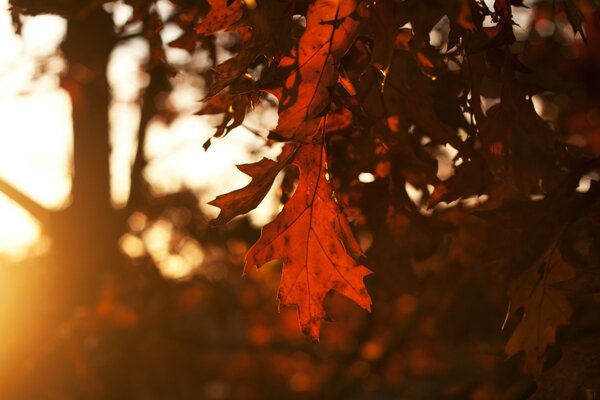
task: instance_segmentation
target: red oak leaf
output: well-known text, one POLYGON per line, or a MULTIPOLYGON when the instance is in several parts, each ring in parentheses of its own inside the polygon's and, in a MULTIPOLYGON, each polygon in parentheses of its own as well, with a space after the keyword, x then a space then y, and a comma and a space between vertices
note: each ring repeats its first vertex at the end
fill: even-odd
POLYGON ((330 92, 338 79, 337 63, 350 47, 358 31, 358 21, 352 17, 356 9, 356 2, 352 0, 318 0, 308 6, 306 21, 306 28, 292 56, 283 58, 279 65, 280 72, 287 77, 284 87, 270 91, 280 100, 278 125, 274 133, 279 136, 288 140, 300 141, 317 131, 322 113, 327 109, 330 99, 330 92))
POLYGON ((298 147, 288 143, 284 147, 276 162, 266 157, 255 163, 249 164, 237 165, 238 169, 247 175, 252 176, 252 181, 245 187, 220 196, 210 202, 211 205, 221 208, 221 211, 217 218, 211 221, 211 224, 216 225, 225 224, 235 217, 247 213, 257 207, 268 192, 272 185, 274 180, 279 172, 288 164, 290 159, 294 156, 298 147))
POLYGON ((300 170, 300 177, 297 189, 276 219, 264 227, 260 238, 248 252, 246 258, 245 273, 254 267, 259 267, 272 260, 279 259, 284 262, 278 297, 281 305, 297 305, 300 323, 304 333, 314 340, 318 340, 321 320, 327 316, 322 302, 330 291, 335 290, 352 300, 365 309, 370 310, 371 300, 363 281, 364 277, 372 272, 365 267, 357 264, 349 253, 356 254, 358 245, 350 233, 345 218, 333 197, 330 184, 326 177, 327 172, 325 154, 322 134, 319 141, 301 145, 293 162, 300 170))
POLYGON ((240 19, 243 15, 244 6, 244 2, 240 0, 235 0, 228 6, 228 0, 209 0, 211 7, 211 9, 201 22, 200 22, 196 28, 196 33, 199 35, 210 35, 222 30, 227 31, 232 30, 234 26, 240 19))
POLYGON ((293 44, 290 33, 292 14, 285 6, 285 4, 277 0, 260 0, 253 9, 247 9, 245 15, 237 27, 240 49, 238 54, 214 67, 215 80, 208 90, 207 97, 214 96, 231 84, 242 75, 246 74, 249 68, 262 56, 270 64, 273 59, 278 59, 289 52, 293 44))

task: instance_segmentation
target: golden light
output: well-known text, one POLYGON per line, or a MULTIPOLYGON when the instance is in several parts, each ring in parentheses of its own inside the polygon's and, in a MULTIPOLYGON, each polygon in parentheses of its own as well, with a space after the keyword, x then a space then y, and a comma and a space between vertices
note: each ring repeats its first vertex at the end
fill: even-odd
MULTIPOLYGON (((66 32, 66 20, 53 16, 24 17, 22 38, 14 34, 6 0, 0 0, 0 125, 0 178, 46 208, 59 209, 67 205, 71 190, 72 127, 70 98, 60 87, 60 77, 65 68, 65 62, 56 51, 66 32)), ((168 126, 157 120, 150 123, 145 149, 149 162, 144 174, 157 192, 164 193, 190 188, 198 192, 203 204, 218 195, 245 185, 250 179, 236 169, 235 164, 253 162, 265 156, 275 157, 281 149, 264 149, 263 141, 244 128, 236 129, 223 139, 215 140, 207 153, 201 146, 214 131, 215 119, 205 119, 192 115, 198 108, 202 93, 198 85, 190 84, 182 75, 168 101, 183 114, 168 126)), ((112 53, 107 75, 113 91, 113 100, 110 111, 111 131, 111 196, 116 207, 123 206, 129 194, 130 171, 136 148, 136 135, 139 122, 139 106, 137 102, 148 80, 141 68, 148 51, 143 39, 134 39, 121 43, 112 53)), ((19 258, 39 252, 48 242, 40 240, 42 234, 38 222, 0 192, 0 254, 9 254, 19 258)), ((164 234, 152 239, 143 237, 136 240, 128 236, 122 238, 120 244, 124 252, 134 257, 140 254, 142 240, 150 252, 159 250, 158 241, 166 239, 164 234)), ((268 197, 251 216, 256 223, 263 224, 273 217, 278 202, 273 189, 268 197)), ((248 118, 252 126, 272 126, 276 120, 275 110, 259 110, 248 118)), ((128 13, 127 5, 114 3, 114 22, 123 21, 128 13)), ((194 264, 204 255, 188 247, 182 257, 194 264)), ((182 273, 182 260, 171 260, 167 266, 174 276, 182 273)), ((210 206, 203 206, 208 215, 216 215, 219 210, 210 206)))
POLYGON ((121 250, 131 258, 138 258, 144 256, 146 253, 144 243, 140 238, 132 234, 127 233, 121 237, 119 242, 121 250))
POLYGON ((30 252, 31 244, 40 236, 40 229, 38 224, 25 211, 3 195, 0 195, 0 218, 2 221, 2 227, 0 230, 0 250, 13 257, 19 258, 30 252))

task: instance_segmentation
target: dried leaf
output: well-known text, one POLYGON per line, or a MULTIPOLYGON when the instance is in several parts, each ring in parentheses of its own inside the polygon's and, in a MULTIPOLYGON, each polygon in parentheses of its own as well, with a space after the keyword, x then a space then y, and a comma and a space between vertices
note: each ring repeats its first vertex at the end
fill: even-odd
POLYGON ((276 162, 265 157, 257 163, 238 165, 238 169, 247 175, 252 177, 252 181, 245 187, 217 197, 208 204, 218 207, 222 210, 216 219, 211 220, 211 225, 220 225, 228 222, 235 217, 249 212, 258 206, 270 189, 277 175, 290 161, 296 152, 298 146, 288 143, 284 147, 276 162))
POLYGON ((204 105, 195 115, 204 115, 223 114, 223 118, 221 122, 217 127, 214 137, 219 137, 223 136, 242 124, 245 119, 247 111, 255 104, 259 101, 258 94, 252 93, 233 95, 226 93, 222 93, 214 97, 207 98, 203 101, 204 105))
POLYGON ((387 70, 392 61, 394 46, 398 29, 394 21, 393 2, 387 1, 372 1, 360 2, 358 13, 365 16, 361 20, 359 34, 370 37, 373 41, 373 49, 371 53, 371 64, 381 71, 387 70))
POLYGON ((209 0, 211 7, 210 11, 208 13, 196 28, 196 33, 199 35, 208 35, 213 34, 219 31, 228 31, 234 29, 234 24, 238 22, 243 15, 244 2, 241 0, 235 0, 231 2, 228 0, 209 0))
POLYGON ((544 360, 544 354, 548 346, 555 343, 557 328, 568 324, 572 313, 571 307, 564 292, 554 286, 559 283, 571 279, 575 276, 575 269, 564 261, 555 243, 536 263, 521 274, 513 284, 509 292, 511 308, 513 312, 522 308, 524 313, 522 318, 505 347, 505 353, 510 357, 522 351, 525 352, 524 370, 536 375, 541 372, 544 360))
POLYGON ((357 264, 347 252, 356 253, 358 246, 349 233, 338 205, 333 197, 330 184, 326 177, 326 159, 321 136, 321 141, 302 145, 293 162, 300 170, 300 180, 296 191, 277 218, 263 228, 260 240, 247 252, 245 273, 254 267, 259 267, 274 259, 281 259, 284 263, 278 297, 281 306, 296 305, 298 309, 300 324, 304 333, 314 340, 318 340, 321 321, 327 316, 322 303, 328 293, 334 290, 349 298, 365 309, 370 310, 371 300, 363 281, 364 277, 372 272, 365 267, 357 264))
POLYGON ((277 136, 288 140, 299 141, 314 133, 318 128, 321 115, 329 105, 331 91, 338 80, 337 63, 350 47, 357 32, 358 22, 351 17, 356 7, 355 1, 345 1, 319 0, 309 5, 306 20, 306 30, 299 40, 298 48, 294 50, 292 57, 284 57, 279 66, 279 72, 286 76, 284 87, 271 91, 279 100, 279 122, 274 132, 277 136))
POLYGON ((284 3, 277 0, 263 0, 258 2, 255 8, 247 10, 245 18, 239 22, 238 31, 241 49, 237 55, 218 65, 213 69, 216 74, 215 80, 209 89, 207 97, 214 96, 238 78, 246 73, 249 68, 262 56, 269 64, 273 58, 277 59, 288 53, 292 45, 290 34, 292 15, 286 8, 284 3))

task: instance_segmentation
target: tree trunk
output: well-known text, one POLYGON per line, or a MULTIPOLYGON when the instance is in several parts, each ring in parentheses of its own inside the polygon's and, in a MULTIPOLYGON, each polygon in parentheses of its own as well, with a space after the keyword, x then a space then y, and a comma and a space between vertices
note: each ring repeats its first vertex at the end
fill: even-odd
POLYGON ((108 61, 114 45, 114 35, 111 17, 100 8, 82 20, 70 20, 66 38, 62 48, 68 64, 68 73, 63 80, 63 87, 69 92, 72 102, 73 133, 74 137, 73 160, 72 202, 68 208, 56 216, 53 232, 53 247, 60 265, 64 266, 64 293, 72 294, 75 304, 88 304, 94 301, 105 276, 116 269, 119 262, 118 239, 120 225, 118 212, 111 207, 109 159, 110 153, 108 112, 110 100, 110 92, 106 75, 108 61))

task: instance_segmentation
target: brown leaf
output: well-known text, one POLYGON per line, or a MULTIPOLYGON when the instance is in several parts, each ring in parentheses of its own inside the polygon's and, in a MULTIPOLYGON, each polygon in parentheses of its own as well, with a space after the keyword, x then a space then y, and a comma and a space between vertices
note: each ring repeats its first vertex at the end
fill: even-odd
POLYGON ((257 93, 247 93, 236 95, 225 93, 221 93, 214 97, 207 98, 202 101, 204 105, 195 115, 204 115, 223 114, 223 118, 221 122, 217 127, 214 137, 220 137, 225 135, 242 124, 245 119, 247 111, 260 101, 257 93))
POLYGON ((477 28, 473 22, 470 4, 468 0, 460 0, 460 6, 459 11, 457 17, 457 21, 459 26, 469 31, 473 31, 477 28))
POLYGON ((330 99, 330 92, 338 79, 337 63, 349 48, 357 32, 358 22, 351 17, 357 7, 354 0, 344 1, 318 0, 309 6, 306 19, 306 30, 299 40, 298 47, 293 53, 292 57, 284 57, 279 66, 281 73, 287 76, 284 87, 273 90, 272 93, 277 96, 280 102, 279 111, 279 123, 274 133, 278 136, 289 140, 300 141, 317 130, 321 115, 328 107, 330 99))
POLYGON ((249 212, 258 206, 270 189, 278 173, 288 164, 295 154, 298 147, 288 143, 284 147, 276 162, 266 157, 255 163, 249 164, 237 165, 238 169, 247 175, 252 177, 252 181, 245 187, 220 196, 210 202, 211 205, 221 208, 221 211, 217 218, 211 221, 211 225, 220 225, 228 222, 235 217, 249 212))
POLYGON ((556 243, 532 266, 521 274, 514 282, 509 291, 512 312, 523 308, 524 313, 522 318, 505 347, 505 353, 510 357, 521 351, 525 352, 524 370, 535 375, 539 374, 543 366, 545 352, 548 346, 555 343, 557 328, 568 324, 572 313, 571 307, 563 291, 556 288, 555 284, 571 279, 575 276, 575 269, 564 261, 556 243))
POLYGON ((199 35, 210 35, 222 30, 227 31, 233 29, 235 23, 237 23, 243 15, 243 10, 244 2, 240 0, 233 0, 229 6, 229 0, 208 0, 212 8, 196 28, 196 33, 199 35))
POLYGON ((511 183, 521 192, 527 194, 534 193, 539 190, 540 181, 546 186, 550 184, 556 170, 554 163, 554 154, 555 150, 550 144, 548 137, 552 137, 553 133, 546 122, 536 113, 531 97, 527 97, 523 89, 514 85, 502 85, 501 102, 489 108, 486 112, 487 116, 479 118, 478 125, 482 133, 480 137, 486 162, 495 179, 511 183))
POLYGON ((237 55, 218 65, 213 69, 216 74, 215 80, 209 89, 207 96, 213 96, 222 90, 244 74, 257 60, 261 56, 270 63, 272 59, 278 59, 288 53, 292 45, 290 31, 291 27, 292 15, 282 2, 275 0, 262 0, 252 9, 247 10, 244 19, 240 20, 237 29, 241 49, 237 55))
POLYGON ((303 144, 293 162, 300 168, 300 180, 296 191, 277 218, 263 228, 260 240, 247 252, 245 273, 254 267, 259 267, 274 259, 281 259, 284 263, 278 297, 281 305, 297 305, 300 323, 304 333, 314 340, 318 340, 321 320, 327 316, 322 303, 330 291, 334 290, 349 298, 365 309, 370 310, 371 300, 363 281, 364 277, 372 272, 365 267, 357 264, 347 252, 356 253, 358 246, 343 222, 344 217, 332 195, 331 186, 326 177, 327 172, 325 153, 321 136, 318 142, 303 144))
POLYGON ((343 107, 329 113, 327 117, 327 121, 326 132, 333 132, 342 130, 351 126, 353 121, 353 115, 351 111, 343 107))
POLYGON ((387 1, 366 1, 359 4, 359 15, 366 15, 361 21, 359 34, 370 37, 373 41, 373 48, 370 63, 376 67, 379 71, 387 71, 392 61, 394 46, 398 29, 394 21, 393 2, 387 1))
POLYGON ((512 14, 510 2, 507 0, 495 0, 494 5, 495 17, 501 20, 501 21, 505 21, 510 19, 512 14))

